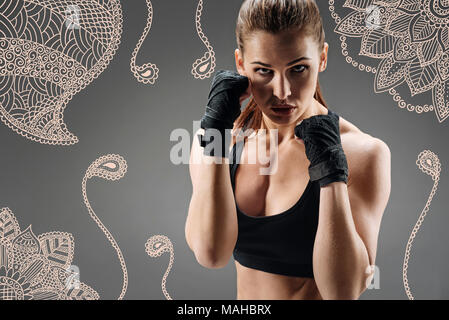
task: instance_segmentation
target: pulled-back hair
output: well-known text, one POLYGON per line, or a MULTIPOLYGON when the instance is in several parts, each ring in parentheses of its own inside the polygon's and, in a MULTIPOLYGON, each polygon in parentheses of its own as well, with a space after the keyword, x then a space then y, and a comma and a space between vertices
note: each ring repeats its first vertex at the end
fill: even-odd
MULTIPOLYGON (((311 36, 318 44, 320 52, 323 50, 325 37, 323 25, 318 6, 314 0, 245 0, 241 6, 237 20, 236 27, 236 38, 238 47, 243 56, 245 48, 245 41, 250 37, 252 32, 260 30, 274 34, 286 30, 297 30, 307 36, 311 36)), ((261 128, 262 112, 255 101, 252 95, 250 100, 245 108, 241 113, 234 123, 234 130, 240 128, 257 130, 261 128)), ((325 102, 320 89, 318 78, 314 98, 327 108, 327 104, 325 102)))

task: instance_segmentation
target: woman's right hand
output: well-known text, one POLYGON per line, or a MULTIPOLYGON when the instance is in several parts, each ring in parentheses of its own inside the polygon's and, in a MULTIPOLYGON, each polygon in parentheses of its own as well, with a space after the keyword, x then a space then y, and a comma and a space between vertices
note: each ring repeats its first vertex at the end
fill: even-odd
POLYGON ((225 129, 232 129, 234 121, 237 119, 241 112, 241 103, 251 95, 249 79, 233 71, 227 70, 218 70, 213 78, 208 97, 208 101, 205 112, 201 120, 201 128, 205 129, 212 128, 224 130, 225 129))

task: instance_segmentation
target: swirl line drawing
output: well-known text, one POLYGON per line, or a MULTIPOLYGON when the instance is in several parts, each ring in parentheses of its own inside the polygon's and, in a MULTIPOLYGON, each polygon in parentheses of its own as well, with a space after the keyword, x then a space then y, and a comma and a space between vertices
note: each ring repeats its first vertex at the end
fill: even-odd
POLYGON ((195 18, 196 31, 197 31, 199 37, 205 46, 206 46, 207 50, 201 58, 196 59, 192 66, 191 72, 196 79, 200 79, 202 80, 211 76, 215 69, 216 65, 215 60, 216 62, 215 54, 213 48, 202 30, 201 21, 200 21, 203 8, 203 0, 199 0, 197 7, 195 18))
POLYGON ((136 58, 139 51, 151 28, 153 16, 153 8, 152 4, 150 0, 146 0, 147 7, 148 13, 147 23, 141 36, 133 51, 130 63, 131 71, 136 79, 140 82, 146 84, 154 84, 158 77, 159 71, 158 67, 152 63, 146 63, 140 66, 136 66, 136 58))
POLYGON ((425 217, 429 210, 431 202, 437 190, 438 185, 440 177, 441 165, 439 160, 436 154, 429 150, 425 150, 420 153, 416 162, 417 165, 420 170, 430 176, 434 182, 433 186, 425 206, 420 215, 411 233, 407 243, 405 253, 403 265, 403 282, 405 290, 409 300, 414 300, 410 287, 407 275, 408 267, 408 262, 410 258, 411 250, 413 241, 421 226, 423 222, 425 217))
POLYGON ((82 181, 82 191, 84 202, 91 217, 104 234, 115 250, 119 259, 123 274, 123 283, 121 292, 118 298, 118 300, 124 299, 123 298, 127 290, 128 282, 128 274, 126 264, 120 248, 112 235, 97 216, 91 206, 87 196, 86 186, 87 180, 93 177, 97 177, 108 180, 113 181, 121 179, 125 174, 127 170, 127 164, 124 158, 119 155, 113 154, 108 154, 99 158, 92 163, 86 171, 82 181))
POLYGON ((171 269, 173 265, 174 259, 174 252, 172 243, 168 237, 164 235, 155 235, 148 239, 145 245, 145 249, 148 255, 152 257, 160 257, 163 253, 168 252, 170 256, 169 264, 166 270, 162 279, 161 287, 164 294, 167 300, 172 300, 172 299, 166 289, 166 280, 171 269))
POLYGON ((78 142, 78 138, 68 130, 63 118, 65 109, 70 100, 103 72, 115 55, 119 45, 122 32, 122 12, 120 2, 116 0, 2 0, 0 7, 0 118, 3 123, 15 132, 28 139, 43 144, 68 146, 78 142))

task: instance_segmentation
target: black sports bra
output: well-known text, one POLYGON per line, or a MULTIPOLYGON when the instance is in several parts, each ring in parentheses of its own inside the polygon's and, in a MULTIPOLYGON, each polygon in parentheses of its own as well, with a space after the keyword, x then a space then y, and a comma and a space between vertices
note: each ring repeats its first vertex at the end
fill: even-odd
MULTIPOLYGON (((233 253, 234 259, 244 266, 272 273, 290 276, 314 278, 312 265, 314 241, 318 224, 320 193, 320 187, 317 181, 313 182, 309 180, 304 192, 292 207, 281 213, 273 215, 260 217, 250 216, 241 211, 235 201, 238 219, 238 238, 233 253)), ((237 158, 239 163, 244 145, 244 139, 235 143, 228 158, 233 161, 229 164, 232 186, 235 199, 235 175, 238 167, 237 158)))

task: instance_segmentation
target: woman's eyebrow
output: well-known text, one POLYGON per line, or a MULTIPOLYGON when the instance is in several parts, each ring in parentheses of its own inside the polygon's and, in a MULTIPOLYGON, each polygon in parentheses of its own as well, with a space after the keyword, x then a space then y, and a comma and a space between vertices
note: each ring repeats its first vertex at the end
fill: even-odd
MULTIPOLYGON (((296 59, 286 64, 286 66, 289 66, 293 64, 302 60, 311 60, 311 58, 307 57, 303 57, 296 59)), ((253 61, 255 62, 251 62, 251 64, 258 64, 268 67, 272 67, 271 65, 258 61, 253 61)))

